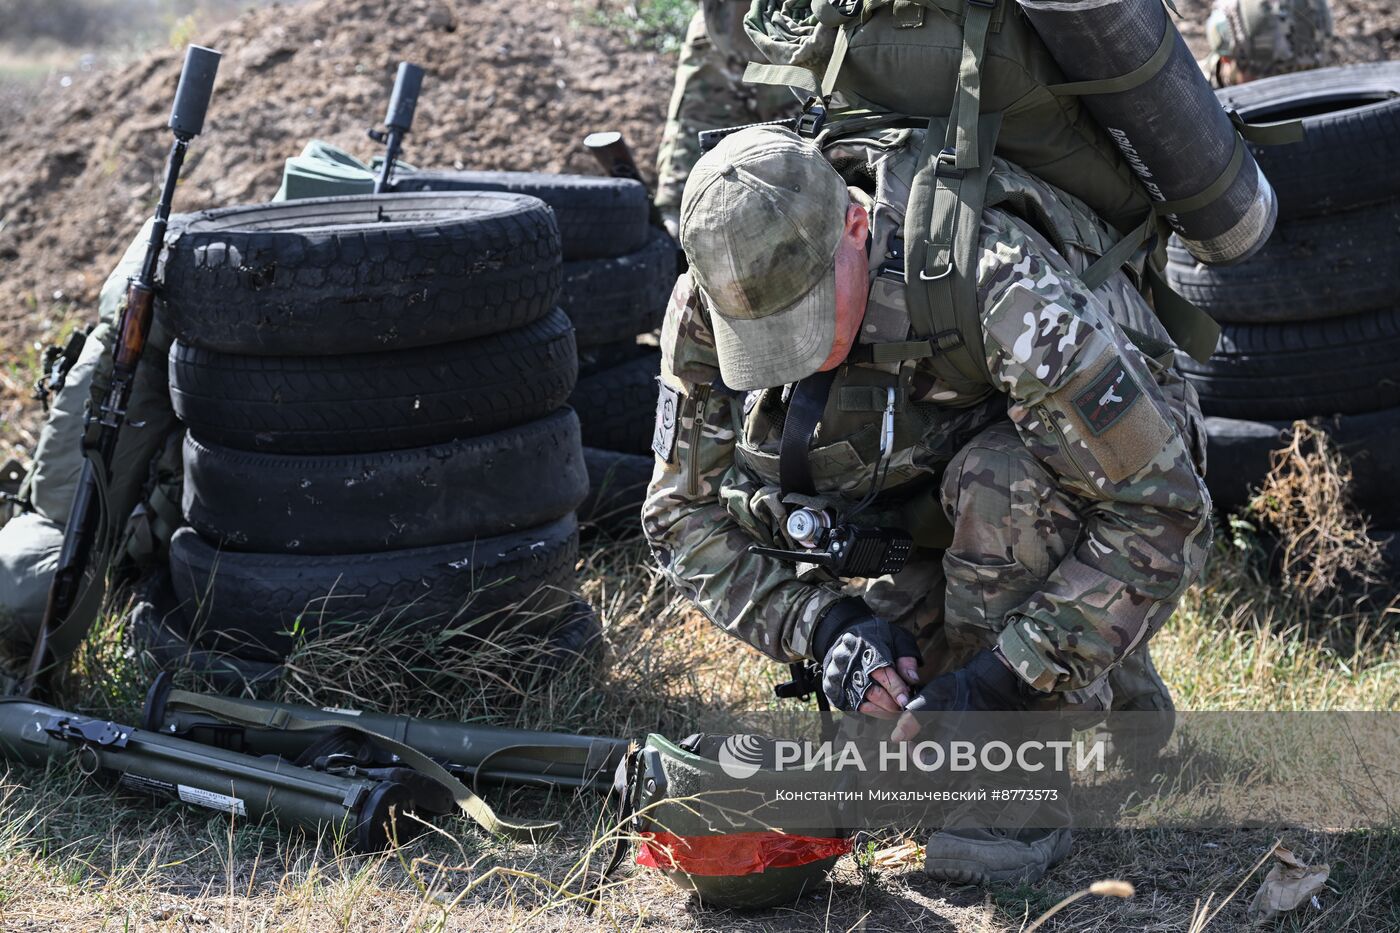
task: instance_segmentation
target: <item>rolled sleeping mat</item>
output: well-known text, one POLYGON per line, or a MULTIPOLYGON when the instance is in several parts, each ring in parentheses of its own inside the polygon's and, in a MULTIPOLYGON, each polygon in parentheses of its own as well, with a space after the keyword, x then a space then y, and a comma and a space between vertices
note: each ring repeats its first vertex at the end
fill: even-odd
POLYGON ((1215 96, 1161 0, 1017 0, 1071 84, 1059 86, 1057 93, 1076 95, 1116 143, 1153 198, 1155 210, 1165 217, 1194 257, 1209 265, 1244 261, 1264 246, 1276 222, 1277 202, 1271 186, 1215 96))

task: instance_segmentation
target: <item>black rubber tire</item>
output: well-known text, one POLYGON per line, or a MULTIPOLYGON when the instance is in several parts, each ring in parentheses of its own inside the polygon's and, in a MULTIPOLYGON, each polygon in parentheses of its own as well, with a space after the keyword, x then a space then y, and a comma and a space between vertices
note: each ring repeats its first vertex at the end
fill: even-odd
POLYGON ((643 249, 617 258, 565 262, 559 302, 574 323, 579 348, 616 343, 660 327, 676 277, 676 244, 665 231, 656 230, 643 249))
POLYGON ((569 402, 581 418, 583 446, 634 454, 644 454, 650 451, 658 393, 657 382, 660 364, 660 351, 650 350, 634 359, 579 380, 569 402))
MULTIPOLYGON (((1400 528, 1400 497, 1395 494, 1394 465, 1400 462, 1400 407, 1359 415, 1344 415, 1315 419, 1348 459, 1353 475, 1351 486, 1352 504, 1370 516, 1374 526, 1400 528)), ((1283 434, 1292 424, 1288 421, 1262 422, 1213 417, 1206 419, 1208 438, 1207 484, 1216 506, 1227 511, 1240 508, 1248 501, 1251 488, 1256 488, 1270 468, 1270 453, 1280 447, 1283 434)))
POLYGON ((1322 413, 1357 414, 1400 405, 1400 308, 1313 322, 1224 325, 1218 350, 1204 365, 1182 355, 1181 367, 1199 393, 1202 410, 1208 414, 1236 418, 1269 419, 1305 418, 1322 413))
POLYGON ((563 405, 576 380, 577 362, 571 326, 562 311, 555 310, 543 319, 516 330, 468 341, 380 353, 321 357, 262 357, 229 355, 175 343, 170 350, 169 377, 174 411, 201 440, 243 450, 283 453, 355 453, 417 447, 494 432, 539 418, 563 405))
POLYGON ((641 531, 640 514, 654 466, 653 457, 584 447, 583 455, 587 470, 590 487, 588 495, 577 511, 580 521, 615 535, 641 531))
POLYGON ((1395 152, 1400 151, 1400 62, 1380 62, 1334 67, 1272 77, 1217 91, 1217 96, 1227 108, 1237 110, 1247 121, 1260 123, 1302 118, 1306 135, 1302 142, 1279 146, 1251 146, 1251 150, 1277 193, 1280 221, 1349 209, 1400 196, 1400 174, 1394 171, 1395 152))
POLYGON ((1167 274, 1174 288, 1216 320, 1229 323, 1260 323, 1315 320, 1393 306, 1400 291, 1400 199, 1351 211, 1279 224, 1266 246, 1247 262, 1234 266, 1209 266, 1198 263, 1173 239, 1169 245, 1167 274))
POLYGON ((625 340, 612 343, 579 348, 579 380, 609 369, 616 367, 656 351, 656 347, 638 343, 634 336, 625 340))
POLYGON ((320 554, 345 554, 436 545, 504 534, 542 525, 573 511, 589 492, 577 416, 566 408, 531 423, 482 436, 426 447, 348 455, 302 456, 245 452, 201 441, 190 434, 184 439, 184 518, 205 538, 230 550, 320 554))
POLYGON ((510 194, 464 192, 307 199, 217 209, 189 216, 167 251, 164 292, 172 330, 185 344, 222 352, 267 355, 326 355, 359 353, 423 346, 515 329, 540 318, 555 306, 562 271, 558 232, 549 210, 536 199, 510 194))
POLYGON ((367 635, 380 626, 466 629, 479 636, 500 622, 499 612, 514 606, 533 617, 520 631, 544 633, 551 628, 561 607, 572 604, 578 533, 572 513, 549 524, 506 535, 446 545, 353 555, 321 556, 219 551, 189 527, 178 530, 171 541, 171 572, 177 597, 199 610, 194 628, 199 646, 234 652, 242 658, 282 660, 293 646, 293 629, 308 637, 343 631, 342 625, 365 629, 367 635))
POLYGON ((544 201, 555 213, 564 259, 591 259, 625 255, 641 248, 647 238, 650 211, 646 189, 637 181, 596 176, 496 171, 453 171, 424 170, 397 174, 393 187, 396 192, 473 190, 507 192, 532 196, 544 201))
POLYGON ((221 692, 234 693, 280 678, 282 666, 270 661, 244 659, 225 652, 214 652, 194 647, 189 638, 188 622, 173 589, 168 570, 160 569, 133 586, 132 602, 125 618, 124 640, 132 650, 146 655, 163 671, 189 670, 221 692))

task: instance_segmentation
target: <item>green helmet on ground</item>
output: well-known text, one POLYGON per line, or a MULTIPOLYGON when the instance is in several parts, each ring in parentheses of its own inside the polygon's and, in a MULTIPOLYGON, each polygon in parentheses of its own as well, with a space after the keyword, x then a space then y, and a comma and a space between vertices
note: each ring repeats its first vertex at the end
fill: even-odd
POLYGON ((821 885, 838 858, 851 850, 850 839, 835 828, 816 836, 809 826, 789 833, 764 818, 764 801, 772 801, 777 790, 791 790, 804 785, 804 772, 774 770, 772 741, 753 735, 693 735, 677 743, 652 733, 631 761, 628 792, 634 804, 640 841, 637 864, 658 869, 680 887, 695 892, 704 906, 737 909, 761 909, 790 904, 821 885))

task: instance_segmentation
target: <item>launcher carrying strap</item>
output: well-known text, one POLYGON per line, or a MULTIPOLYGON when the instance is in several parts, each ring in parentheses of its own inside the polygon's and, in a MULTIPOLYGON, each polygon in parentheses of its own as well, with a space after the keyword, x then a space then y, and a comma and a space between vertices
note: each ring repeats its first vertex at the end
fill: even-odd
POLYGON ((311 731, 325 729, 342 729, 361 735, 398 757, 403 763, 439 784, 447 790, 458 807, 486 831, 518 841, 536 843, 556 832, 561 824, 556 821, 510 821, 498 816, 490 806, 437 762, 413 748, 396 740, 342 719, 316 719, 299 716, 282 707, 270 710, 250 707, 230 698, 208 696, 174 689, 169 695, 167 705, 206 713, 232 724, 247 727, 291 731, 311 731))

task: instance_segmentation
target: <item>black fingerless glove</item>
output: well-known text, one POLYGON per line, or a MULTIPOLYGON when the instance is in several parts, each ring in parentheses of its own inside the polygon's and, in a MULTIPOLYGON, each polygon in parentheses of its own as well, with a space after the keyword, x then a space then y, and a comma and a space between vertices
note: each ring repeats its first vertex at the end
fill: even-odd
POLYGON ((907 706, 908 712, 963 711, 984 712, 1025 710, 1037 699, 1048 695, 1034 689, 1008 667, 993 650, 982 650, 963 668, 938 677, 929 682, 907 706))
POLYGON ((919 657, 917 641, 907 630, 875 617, 861 599, 849 598, 837 602, 824 614, 813 635, 811 643, 813 657, 821 661, 823 692, 834 707, 849 711, 858 709, 871 685, 873 672, 893 666, 899 657, 919 657))

